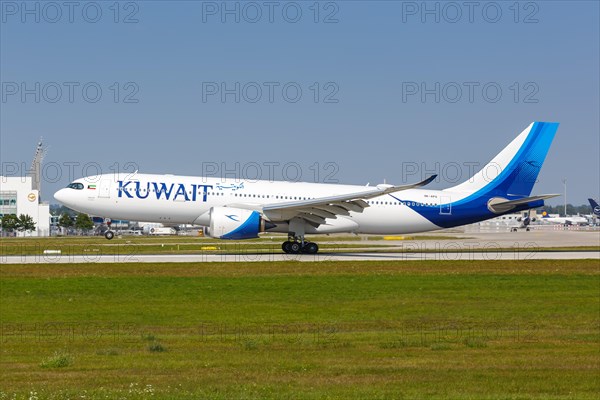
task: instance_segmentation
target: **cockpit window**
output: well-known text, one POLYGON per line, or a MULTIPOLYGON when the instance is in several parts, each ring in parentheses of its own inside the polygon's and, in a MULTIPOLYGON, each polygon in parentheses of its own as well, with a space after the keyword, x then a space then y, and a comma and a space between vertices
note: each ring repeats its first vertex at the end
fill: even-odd
POLYGON ((67 186, 67 188, 69 188, 79 190, 80 190, 84 189, 84 185, 81 183, 72 183, 67 186))

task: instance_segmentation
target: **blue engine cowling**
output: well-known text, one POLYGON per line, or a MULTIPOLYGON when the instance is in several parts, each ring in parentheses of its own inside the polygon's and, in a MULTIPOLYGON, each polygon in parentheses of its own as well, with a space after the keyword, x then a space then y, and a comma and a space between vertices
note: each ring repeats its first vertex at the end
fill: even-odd
POLYGON ((207 232, 209 236, 214 238, 235 240, 257 238, 259 232, 263 232, 274 225, 262 218, 259 212, 250 210, 226 207, 213 207, 210 211, 210 227, 207 232))

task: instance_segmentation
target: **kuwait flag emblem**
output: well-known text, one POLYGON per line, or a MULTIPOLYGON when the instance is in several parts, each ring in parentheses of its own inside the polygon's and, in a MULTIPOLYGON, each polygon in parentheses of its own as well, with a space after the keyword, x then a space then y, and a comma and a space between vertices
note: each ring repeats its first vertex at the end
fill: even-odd
POLYGON ((94 190, 96 189, 96 185, 88 185, 88 189, 94 190))

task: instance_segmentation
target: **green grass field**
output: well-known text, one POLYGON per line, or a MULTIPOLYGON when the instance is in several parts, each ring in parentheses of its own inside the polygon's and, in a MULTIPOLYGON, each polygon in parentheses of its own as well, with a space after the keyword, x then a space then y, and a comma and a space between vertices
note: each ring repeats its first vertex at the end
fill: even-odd
POLYGON ((441 261, 282 263, 0 265, 0 399, 67 398, 105 399, 291 398, 306 399, 337 398, 378 399, 400 398, 537 399, 596 399, 600 391, 600 265, 597 260, 547 261, 441 261))

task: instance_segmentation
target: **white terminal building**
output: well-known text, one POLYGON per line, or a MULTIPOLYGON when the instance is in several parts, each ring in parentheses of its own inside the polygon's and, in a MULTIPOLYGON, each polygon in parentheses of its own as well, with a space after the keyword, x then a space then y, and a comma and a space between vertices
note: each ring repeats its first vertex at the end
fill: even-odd
POLYGON ((13 214, 17 216, 22 214, 29 215, 35 224, 36 229, 30 232, 17 232, 18 236, 50 236, 50 215, 49 204, 40 200, 40 166, 45 152, 41 142, 38 145, 32 166, 28 176, 0 176, 0 219, 5 215, 13 214))

